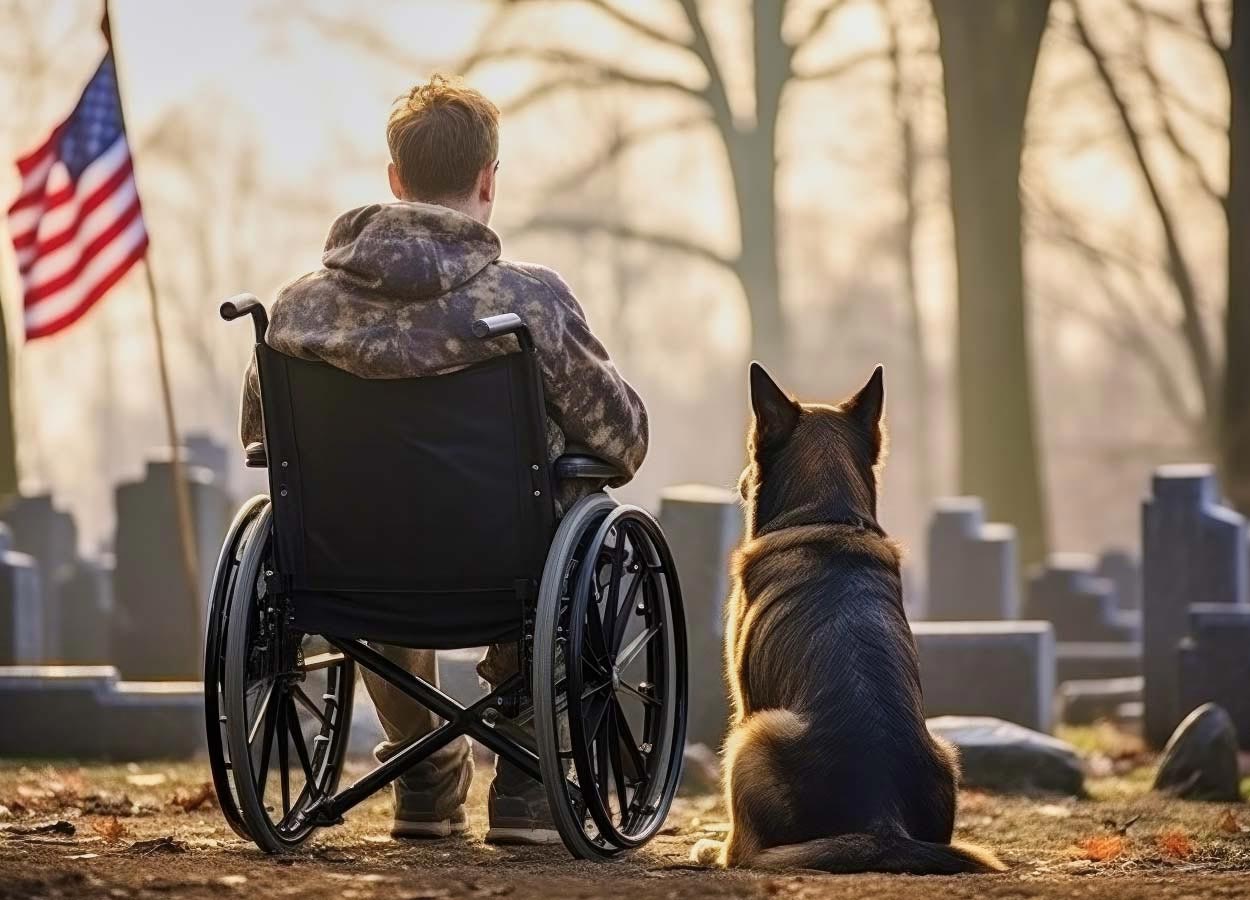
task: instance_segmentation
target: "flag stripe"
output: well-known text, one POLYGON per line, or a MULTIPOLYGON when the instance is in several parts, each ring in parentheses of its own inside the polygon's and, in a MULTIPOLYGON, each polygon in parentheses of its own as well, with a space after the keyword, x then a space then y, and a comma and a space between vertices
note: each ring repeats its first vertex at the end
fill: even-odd
POLYGON ((123 136, 82 172, 78 179, 72 179, 63 165, 55 167, 48 176, 43 203, 36 207, 29 207, 10 216, 10 229, 16 243, 19 238, 24 238, 35 229, 44 230, 43 219, 50 217, 52 222, 47 226, 48 231, 59 231, 75 217, 72 211, 55 212, 76 195, 87 196, 117 177, 119 171, 131 169, 131 159, 123 136))
POLYGON ((66 312, 51 321, 37 321, 32 325, 29 312, 26 321, 26 340, 33 340, 53 334, 74 323, 93 307, 96 302, 137 262, 145 255, 148 243, 145 233, 140 243, 133 248, 112 270, 107 273, 66 312))
POLYGON ((147 237, 143 227, 142 218, 136 218, 131 224, 85 263, 77 278, 57 292, 47 296, 36 302, 26 302, 25 319, 28 327, 42 327, 48 322, 58 319, 87 298, 96 285, 117 267, 129 259, 133 249, 141 245, 146 246, 147 237))
POLYGON ((49 276, 46 271, 41 271, 43 260, 37 262, 25 291, 25 306, 30 307, 66 288, 80 276, 95 257, 119 235, 137 221, 140 231, 143 225, 136 196, 126 214, 108 222, 106 227, 80 249, 76 247, 66 248, 74 252, 65 254, 54 262, 69 261, 58 273, 49 276))
POLYGON ((55 128, 46 141, 32 152, 19 159, 16 164, 18 169, 24 180, 26 175, 38 166, 44 156, 54 154, 64 126, 62 125, 55 128))
POLYGON ((29 287, 48 276, 34 271, 42 265, 44 272, 54 271, 66 264, 64 246, 73 242, 80 245, 93 235, 92 227, 97 231, 106 224, 109 216, 127 211, 132 204, 137 204, 137 190, 130 166, 128 162, 110 181, 85 200, 77 210, 67 209, 75 212, 75 218, 57 233, 47 234, 54 226, 66 217, 60 215, 54 222, 52 216, 46 216, 36 232, 39 239, 37 244, 25 249, 31 260, 38 259, 38 265, 19 264, 20 272, 25 276, 24 281, 29 287))

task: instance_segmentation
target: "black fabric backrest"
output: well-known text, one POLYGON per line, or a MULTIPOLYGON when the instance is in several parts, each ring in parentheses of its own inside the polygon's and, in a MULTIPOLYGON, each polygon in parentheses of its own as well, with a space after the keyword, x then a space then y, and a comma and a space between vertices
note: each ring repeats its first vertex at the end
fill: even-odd
POLYGON ((293 591, 417 593, 518 590, 518 583, 538 580, 554 525, 541 412, 541 382, 530 353, 507 354, 443 376, 393 380, 362 379, 325 364, 292 358, 263 345, 257 347, 272 496, 274 500, 278 566, 293 591))

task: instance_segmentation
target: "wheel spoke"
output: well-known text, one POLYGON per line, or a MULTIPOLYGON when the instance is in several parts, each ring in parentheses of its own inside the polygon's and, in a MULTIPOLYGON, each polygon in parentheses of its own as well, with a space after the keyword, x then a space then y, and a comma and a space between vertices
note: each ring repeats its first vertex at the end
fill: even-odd
POLYGON ((319 720, 324 727, 329 727, 330 723, 326 716, 316 706, 306 694, 299 686, 295 686, 293 692, 294 699, 299 701, 311 714, 319 720))
MULTIPOLYGON (((596 786, 601 801, 604 808, 610 811, 609 802, 609 773, 608 748, 612 737, 611 718, 605 716, 603 720, 609 733, 595 741, 596 761, 596 786)), ((604 702, 604 712, 608 710, 610 703, 604 702)))
POLYGON ((284 818, 290 811, 289 751, 288 738, 286 731, 286 703, 279 703, 277 714, 279 719, 278 736, 278 757, 284 818))
POLYGON ((581 698, 583 700, 588 699, 595 694, 610 686, 611 682, 609 681, 605 681, 594 686, 586 688, 582 693, 581 698))
POLYGON ((585 739, 587 744, 593 743, 599 736, 606 719, 606 715, 611 703, 611 696, 608 695, 590 705, 586 719, 585 739))
POLYGON ((262 745, 261 749, 260 768, 256 782, 258 789, 259 799, 263 803, 267 782, 267 778, 275 733, 277 729, 277 705, 267 708, 264 720, 262 745))
POLYGON ((638 654, 662 629, 662 623, 657 623, 650 628, 636 636, 626 648, 621 651, 617 658, 615 665, 618 671, 623 670, 635 659, 638 654))
POLYGON ((276 682, 272 682, 269 686, 262 700, 256 709, 255 718, 251 729, 249 732, 247 742, 250 746, 254 741, 258 730, 263 722, 268 719, 268 708, 276 687, 276 682))
POLYGON ((656 706, 660 706, 660 701, 653 697, 648 696, 637 688, 629 684, 622 679, 619 683, 619 690, 623 690, 649 705, 656 706))
MULTIPOLYGON (((627 786, 620 748, 623 737, 620 732, 618 717, 611 713, 609 717, 608 732, 608 748, 614 785, 618 800, 618 809, 621 821, 623 824, 628 806, 627 786)), ((610 704, 615 709, 615 703, 610 704)))
POLYGON ((620 739, 619 743, 626 748, 628 758, 633 767, 634 771, 631 773, 636 781, 641 779, 647 768, 646 763, 623 710, 617 700, 614 697, 612 703, 617 731, 620 739))
MULTIPOLYGON (((587 623, 586 632, 589 639, 587 648, 593 655, 596 661, 608 659, 605 627, 600 615, 596 599, 592 597, 587 599, 587 623)), ((593 584, 590 590, 594 590, 593 584)))
POLYGON ((300 763, 305 775, 306 782, 310 791, 314 796, 318 794, 316 782, 294 701, 289 695, 286 700, 287 712, 287 725, 300 763))
POLYGON ((608 594, 606 599, 603 617, 604 639, 610 642, 607 649, 611 651, 616 646, 615 642, 616 626, 618 616, 617 602, 619 595, 620 584, 624 571, 624 565, 626 545, 626 536, 623 528, 617 527, 616 532, 616 545, 614 549, 609 577, 608 594))
POLYGON ((617 655, 633 612, 634 603, 640 587, 649 576, 649 568, 645 562, 639 562, 639 568, 635 575, 617 612, 614 632, 612 637, 611 652, 617 655))

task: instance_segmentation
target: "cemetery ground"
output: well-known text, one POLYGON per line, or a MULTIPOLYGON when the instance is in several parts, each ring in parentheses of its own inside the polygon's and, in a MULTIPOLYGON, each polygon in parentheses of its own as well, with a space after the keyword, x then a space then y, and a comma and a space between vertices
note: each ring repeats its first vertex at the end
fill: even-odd
POLYGON ((1009 797, 973 791, 962 792, 956 838, 992 847, 1011 868, 1004 875, 945 877, 729 872, 696 868, 687 860, 690 847, 700 838, 722 836, 727 816, 713 792, 679 797, 665 829, 653 843, 624 861, 596 864, 571 860, 562 848, 496 848, 484 844, 487 769, 480 764, 471 799, 471 834, 466 840, 399 842, 388 839, 390 800, 380 793, 348 817, 344 825, 321 832, 301 851, 285 857, 267 857, 232 833, 213 804, 203 763, 61 766, 13 761, 0 762, 0 899, 46 897, 83 898, 214 897, 401 898, 508 897, 520 899, 568 897, 691 898, 709 897, 916 898, 949 897, 1250 897, 1250 806, 1177 801, 1148 792, 1154 761, 1131 740, 1098 729, 1064 735, 1090 752, 1089 798, 1079 800, 1049 796, 1009 797))

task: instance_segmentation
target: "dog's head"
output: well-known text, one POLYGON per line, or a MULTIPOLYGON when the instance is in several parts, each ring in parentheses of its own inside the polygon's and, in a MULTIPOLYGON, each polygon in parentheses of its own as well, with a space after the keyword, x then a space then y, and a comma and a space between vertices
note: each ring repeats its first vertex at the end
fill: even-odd
POLYGON ((885 438, 882 423, 884 404, 883 367, 877 366, 864 388, 836 406, 799 403, 788 395, 758 362, 750 365, 750 396, 754 417, 749 436, 749 462, 740 479, 739 489, 746 505, 748 537, 770 527, 822 523, 860 517, 875 522, 877 497, 877 468, 882 459, 885 438))

